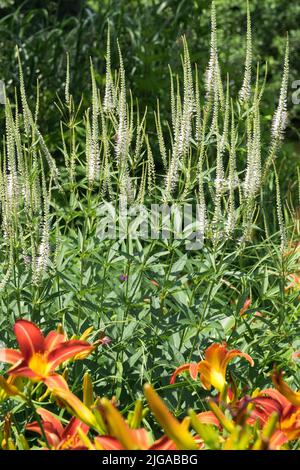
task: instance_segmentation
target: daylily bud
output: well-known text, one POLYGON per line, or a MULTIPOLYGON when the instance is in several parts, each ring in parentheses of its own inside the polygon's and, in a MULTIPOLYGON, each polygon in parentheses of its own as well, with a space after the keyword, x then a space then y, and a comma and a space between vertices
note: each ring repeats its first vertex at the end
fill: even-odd
POLYGON ((65 333, 63 327, 61 323, 60 322, 57 326, 57 333, 64 335, 65 335, 65 333))
POLYGON ((17 450, 15 445, 12 439, 10 438, 9 437, 7 444, 7 449, 10 450, 17 450))
POLYGON ((89 373, 87 371, 84 375, 83 380, 83 403, 89 408, 93 405, 94 401, 93 386, 91 377, 89 373))
POLYGON ((108 422, 110 434, 118 439, 124 448, 130 450, 139 450, 139 443, 135 440, 134 435, 125 421, 117 409, 113 405, 109 400, 104 398, 105 399, 101 399, 101 405, 107 421, 108 422))
POLYGON ((144 386, 144 391, 146 398, 153 413, 160 424, 168 436, 176 445, 179 449, 186 450, 194 450, 198 448, 197 444, 191 434, 185 429, 181 425, 176 418, 172 415, 163 401, 159 397, 149 383, 144 386))
POLYGON ((268 420, 256 441, 253 446, 253 450, 268 450, 270 445, 270 440, 274 433, 275 432, 278 421, 278 415, 277 413, 273 413, 268 420))
POLYGON ((93 331, 94 327, 92 326, 88 328, 82 333, 82 334, 79 339, 83 341, 86 341, 91 335, 93 331))
POLYGON ((18 396, 16 395, 22 396, 22 394, 19 389, 16 385, 21 383, 19 382, 21 382, 20 378, 12 377, 12 376, 5 380, 3 376, 0 376, 0 401, 2 401, 11 396, 18 396))
POLYGON ((218 420, 225 429, 230 433, 234 431, 234 423, 226 417, 219 407, 217 405, 213 400, 209 400, 208 403, 210 408, 217 418, 218 420))
POLYGON ((140 427, 142 419, 142 413, 143 411, 142 402, 141 400, 137 400, 135 404, 135 406, 131 419, 130 426, 132 429, 136 429, 140 427))
POLYGON ((29 444, 27 440, 23 434, 20 434, 17 439, 18 444, 18 448, 20 448, 22 450, 30 450, 30 448, 29 444))

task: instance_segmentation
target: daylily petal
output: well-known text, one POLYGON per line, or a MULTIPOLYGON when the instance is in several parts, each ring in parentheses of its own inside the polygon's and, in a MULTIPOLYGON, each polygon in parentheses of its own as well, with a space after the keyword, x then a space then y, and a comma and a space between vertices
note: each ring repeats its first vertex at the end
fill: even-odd
POLYGON ((198 369, 198 364, 196 363, 192 363, 190 364, 189 373, 192 379, 196 381, 197 379, 199 370, 198 369))
POLYGON ((60 421, 54 414, 47 410, 41 407, 36 409, 37 412, 41 417, 44 423, 45 422, 51 423, 56 434, 61 438, 64 430, 62 425, 60 421))
MULTIPOLYGON (((210 390, 212 384, 214 386, 218 385, 216 388, 220 388, 217 382, 216 381, 212 379, 211 375, 212 371, 212 369, 209 363, 205 360, 202 360, 198 365, 198 370, 200 373, 200 380, 202 384, 205 389, 210 390)), ((221 391, 225 382, 225 379, 222 374, 219 373, 221 381, 221 391)), ((218 372, 217 368, 216 371, 218 372)))
POLYGON ((225 357, 228 352, 226 343, 221 344, 219 343, 213 343, 206 349, 205 354, 205 361, 206 361, 213 366, 218 365, 222 363, 225 357))
POLYGON ((138 429, 132 429, 130 430, 134 437, 136 441, 141 447, 146 449, 148 448, 150 443, 149 436, 149 435, 146 429, 142 428, 138 429))
POLYGON ((95 442, 98 442, 103 450, 125 450, 123 446, 121 444, 116 438, 109 436, 99 436, 95 438, 95 442))
POLYGON ((224 364, 226 368, 228 364, 234 357, 235 357, 239 356, 244 358, 249 362, 252 367, 254 366, 254 362, 250 355, 247 354, 240 351, 241 350, 234 349, 236 350, 232 350, 228 351, 227 355, 224 359, 223 365, 224 364))
POLYGON ((66 341, 65 335, 57 332, 55 331, 50 331, 46 337, 45 340, 45 350, 50 352, 51 351, 56 348, 62 343, 66 341))
POLYGON ((29 360, 31 356, 35 353, 44 352, 44 338, 39 328, 33 323, 29 321, 25 320, 17 320, 14 326, 14 331, 21 351, 25 359, 29 360))
POLYGON ((18 362, 23 359, 21 352, 13 349, 7 349, 3 348, 5 349, 0 349, 0 362, 6 362, 4 363, 14 364, 17 362, 18 362))
POLYGON ((276 412, 280 418, 282 412, 282 408, 279 403, 271 398, 267 397, 257 397, 252 400, 255 406, 251 413, 250 417, 248 421, 249 423, 253 423, 258 420, 261 426, 262 425, 266 424, 271 415, 276 412))
POLYGON ((298 407, 297 411, 288 415, 283 419, 282 420, 280 424, 280 428, 285 435, 287 436, 288 440, 295 440, 300 438, 300 410, 298 407))
POLYGON ((281 372, 275 371, 273 374, 272 379, 275 386, 279 392, 283 395, 294 405, 298 407, 300 406, 300 392, 296 392, 291 389, 284 381, 281 372))
POLYGON ((287 398, 282 395, 277 389, 273 389, 269 388, 261 391, 259 393, 258 397, 267 397, 271 398, 279 403, 283 411, 286 407, 290 407, 292 405, 291 404, 287 398))
POLYGON ((295 359, 300 358, 300 351, 297 351, 292 354, 292 359, 295 359))
MULTIPOLYGON (((100 436, 94 439, 100 444, 104 451, 105 450, 125 450, 125 449, 117 438, 109 436, 100 436)), ((130 433, 133 433, 135 439, 137 443, 139 443, 141 448, 148 449, 149 447, 149 437, 148 432, 144 429, 138 429, 136 430, 130 429, 130 433)), ((152 449, 152 445, 150 448, 152 449)))
POLYGON ((282 446, 284 444, 288 442, 288 440, 286 436, 282 431, 278 430, 276 430, 273 434, 270 439, 270 448, 273 450, 279 450, 282 446))
POLYGON ((50 353, 48 356, 48 361, 50 366, 52 371, 60 364, 73 357, 77 354, 81 352, 92 350, 92 346, 88 343, 82 341, 76 340, 71 340, 62 344, 52 351, 50 353))
POLYGON ((64 429, 62 437, 66 439, 75 436, 77 433, 79 428, 86 434, 87 434, 89 430, 89 426, 81 421, 77 418, 76 417, 72 417, 68 424, 64 429))
POLYGON ((195 381, 198 373, 198 367, 196 363, 188 363, 180 366, 176 369, 172 375, 170 380, 170 384, 174 384, 175 381, 177 376, 183 372, 187 370, 190 372, 191 377, 192 377, 195 381))
POLYGON ((221 425, 219 421, 215 415, 212 411, 205 411, 207 412, 202 412, 198 414, 197 415, 198 420, 202 423, 204 424, 208 424, 216 426, 220 428, 221 428, 221 425))
POLYGON ((42 379, 45 384, 51 391, 56 390, 60 390, 69 391, 69 388, 67 383, 65 379, 60 375, 56 374, 52 374, 42 379))
MULTIPOLYGON (((48 442, 51 447, 55 447, 59 445, 61 440, 60 436, 57 435, 56 430, 52 423, 50 422, 44 422, 42 423, 44 432, 48 442)), ((27 424, 25 428, 27 431, 34 432, 42 436, 43 436, 43 434, 40 426, 37 421, 27 424)))
POLYGON ((150 447, 149 450, 178 450, 178 449, 173 441, 166 436, 164 435, 159 439, 154 442, 150 447))
POLYGON ((38 379, 39 377, 33 370, 28 367, 27 362, 28 361, 23 360, 12 367, 6 372, 9 374, 19 376, 27 377, 31 379, 38 379))

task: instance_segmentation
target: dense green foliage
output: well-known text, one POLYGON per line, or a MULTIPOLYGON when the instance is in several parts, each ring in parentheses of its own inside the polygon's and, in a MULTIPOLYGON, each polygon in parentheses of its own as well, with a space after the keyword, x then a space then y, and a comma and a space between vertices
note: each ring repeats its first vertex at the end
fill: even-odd
POLYGON ((299 281, 290 286, 299 270, 298 165, 296 157, 299 109, 291 104, 291 87, 284 79, 281 94, 284 109, 286 93, 290 115, 286 142, 281 149, 281 129, 271 135, 272 122, 277 106, 282 80, 287 29, 290 33, 290 81, 298 78, 297 46, 300 42, 299 32, 300 8, 287 1, 250 1, 253 23, 253 62, 261 62, 259 79, 255 86, 255 70, 252 76, 253 91, 251 101, 243 103, 237 97, 243 81, 246 34, 246 2, 225 0, 217 2, 219 55, 222 76, 220 93, 216 68, 213 94, 204 93, 204 74, 209 60, 210 26, 210 1, 114 1, 100 2, 71 2, 75 10, 69 11, 68 2, 24 2, 6 2, 0 22, 0 68, 9 100, 2 109, 3 151, 1 155, 1 204, 2 216, 1 255, 0 340, 11 346, 13 341, 12 326, 19 317, 29 318, 47 331, 62 323, 69 337, 80 334, 92 324, 98 334, 111 337, 111 343, 73 367, 71 380, 76 391, 81 390, 82 373, 88 368, 92 372, 96 394, 115 396, 130 409, 146 380, 155 385, 168 398, 171 409, 178 417, 193 402, 201 409, 203 396, 189 379, 169 386, 170 373, 180 364, 197 359, 211 342, 227 341, 229 346, 250 353, 256 363, 255 373, 242 365, 237 374, 244 388, 267 387, 274 362, 288 371, 292 386, 300 386, 299 366, 290 357, 299 347, 299 281), (186 252, 185 240, 137 240, 130 236, 125 240, 99 240, 99 206, 108 195, 115 202, 123 197, 131 183, 134 202, 173 202, 195 202, 205 195, 209 226, 204 248, 186 252), (112 69, 118 69, 113 85, 119 105, 111 111, 103 110, 107 25, 111 31, 112 69), (182 85, 176 107, 171 102, 168 63, 182 85), (161 136, 156 126, 157 98, 160 102, 162 131, 167 149, 166 165, 161 158, 161 136), (176 153, 182 121, 186 124, 187 150, 176 153), (100 176, 91 176, 95 148, 101 156, 100 176), (236 217, 236 237, 225 230, 225 221, 233 213, 236 217), (193 86, 199 108, 185 111, 193 86), (259 173, 257 187, 247 193, 247 176, 255 178, 255 172, 259 173), (129 133, 135 136, 122 154, 118 147, 120 135, 127 142, 129 133), (177 185, 175 195, 164 191, 173 177, 177 185), (204 126, 203 139, 197 140, 197 117, 204 126), (269 68, 264 96, 261 101, 266 59, 269 68), (233 101, 226 100, 227 72, 233 101), (66 52, 70 53, 70 77, 66 76, 66 52), (248 297, 252 301, 244 315, 239 314, 248 297), (271 153, 272 158, 266 177, 261 176, 271 153), (185 33, 193 67, 190 67, 187 44, 180 38, 185 33), (218 188, 218 180, 227 183, 230 189, 218 188), (53 169, 51 154, 58 169, 58 177, 53 169), (129 87, 138 101, 130 100, 129 87), (198 64, 199 84, 193 64, 198 64), (142 120, 146 106, 148 111, 146 122, 142 120), (18 45, 22 66, 18 67, 18 45), (126 94, 122 55, 126 72, 126 94), (123 55, 118 54, 117 37, 123 55), (39 111, 34 113, 38 95, 39 111))

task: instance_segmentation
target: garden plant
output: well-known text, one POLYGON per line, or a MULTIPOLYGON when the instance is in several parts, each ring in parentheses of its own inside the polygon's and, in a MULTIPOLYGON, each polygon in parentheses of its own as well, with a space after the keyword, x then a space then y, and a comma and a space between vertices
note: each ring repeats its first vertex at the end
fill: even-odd
POLYGON ((134 77, 127 78, 122 41, 115 39, 114 21, 105 22, 106 45, 100 70, 92 56, 83 62, 89 69, 89 83, 85 83, 86 71, 77 70, 73 81, 70 52, 59 54, 59 63, 64 65, 64 79, 51 94, 38 80, 28 88, 25 50, 17 43, 14 52, 15 79, 3 88, 2 144, 0 155, 0 203, 1 207, 0 298, 0 448, 7 450, 296 450, 300 449, 300 306, 300 177, 297 163, 291 164, 293 180, 285 181, 282 151, 289 121, 290 66, 290 36, 286 34, 281 44, 281 82, 271 110, 272 64, 256 62, 250 0, 245 11, 244 57, 236 69, 241 73, 240 84, 221 63, 217 8, 213 0, 211 7, 211 27, 206 69, 194 62, 187 35, 177 38, 176 67, 165 65, 162 95, 155 99, 136 96, 134 77))

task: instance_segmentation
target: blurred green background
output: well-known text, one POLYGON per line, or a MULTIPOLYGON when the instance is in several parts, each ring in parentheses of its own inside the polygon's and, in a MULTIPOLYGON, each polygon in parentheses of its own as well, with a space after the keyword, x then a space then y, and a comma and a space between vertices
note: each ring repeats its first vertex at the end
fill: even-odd
MULTIPOLYGON (((169 104, 168 63, 175 70, 180 70, 181 34, 187 35, 192 58, 204 73, 208 60, 210 33, 210 0, 59 0, 41 1, 0 0, 0 76, 5 82, 9 93, 13 93, 13 86, 18 82, 16 61, 15 44, 21 49, 28 95, 34 99, 37 78, 40 82, 42 107, 40 123, 42 129, 48 136, 59 129, 55 104, 56 94, 63 91, 65 73, 66 51, 70 52, 71 62, 72 94, 79 100, 82 94, 87 101, 90 95, 89 58, 93 58, 100 82, 103 78, 107 23, 111 25, 113 51, 113 64, 117 66, 115 39, 119 38, 125 62, 128 83, 143 108, 147 106, 150 111, 154 109, 157 97, 160 98, 162 112, 168 118, 169 104)), ((292 104, 292 82, 300 78, 300 63, 298 58, 300 50, 300 3, 295 0, 250 0, 254 32, 254 60, 264 64, 268 62, 268 85, 264 103, 267 119, 271 120, 280 87, 285 38, 288 30, 291 44, 291 67, 289 100, 290 120, 287 138, 280 161, 280 176, 286 186, 295 178, 299 156, 298 132, 300 125, 300 105, 292 104)), ((220 58, 224 77, 230 73, 232 88, 238 89, 242 81, 246 20, 246 0, 216 0, 218 18, 220 58)), ((148 119, 151 125, 151 112, 148 119)))

